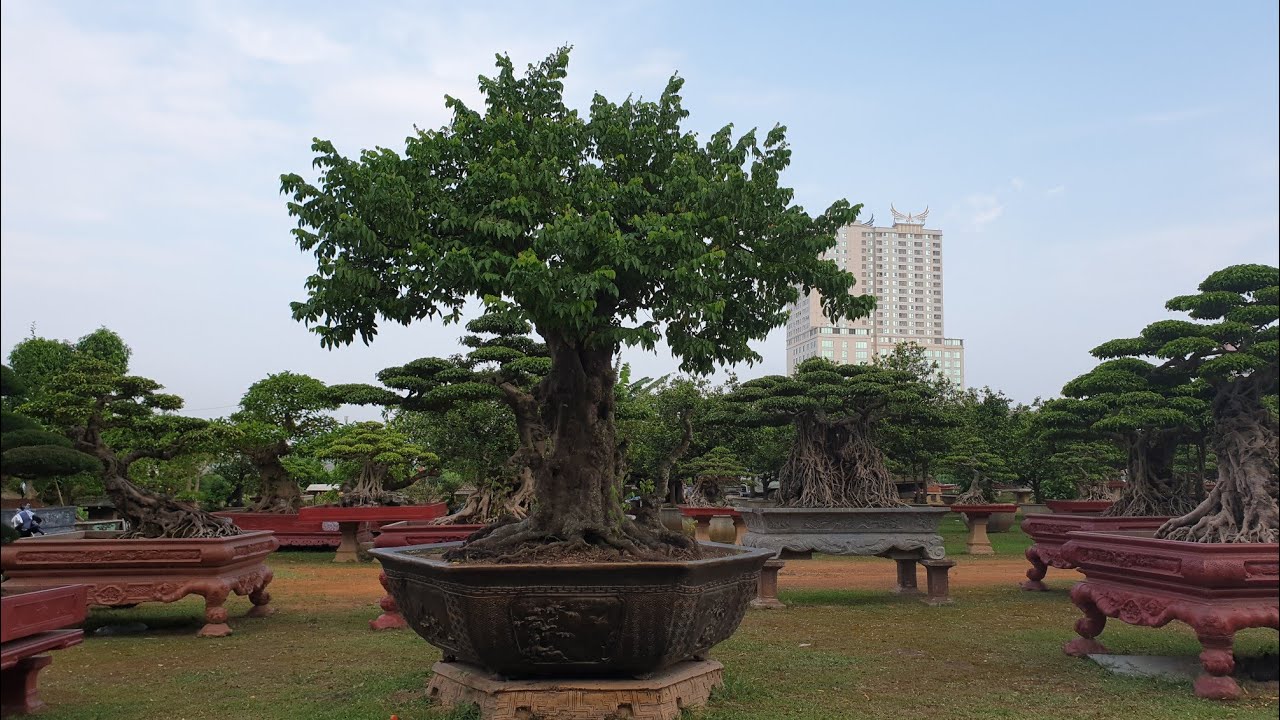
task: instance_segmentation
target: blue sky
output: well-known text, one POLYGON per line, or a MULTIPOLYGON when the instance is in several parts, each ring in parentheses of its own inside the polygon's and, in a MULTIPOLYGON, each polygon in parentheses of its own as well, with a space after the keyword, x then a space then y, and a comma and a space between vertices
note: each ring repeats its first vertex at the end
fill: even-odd
MULTIPOLYGON (((0 163, 0 347, 6 353, 35 323, 41 336, 75 338, 103 324, 120 331, 135 350, 134 369, 185 397, 194 414, 223 415, 254 380, 287 368, 333 382, 369 381, 382 366, 455 351, 459 328, 430 324, 385 328, 373 345, 326 351, 288 312, 312 266, 292 243, 278 175, 309 169, 311 137, 327 137, 349 154, 376 144, 399 149, 413 125, 441 126, 445 92, 474 101, 476 76, 491 71, 494 52, 507 51, 523 66, 564 43, 575 45, 567 92, 581 108, 593 92, 655 96, 673 71, 682 74, 693 129, 787 125, 795 159, 786 179, 812 212, 843 196, 887 222, 890 202, 906 212, 931 207, 930 225, 945 232, 947 335, 966 339, 968 385, 999 387, 1021 401, 1049 395, 1093 364, 1087 349, 1164 316, 1163 300, 1191 290, 1210 271, 1235 262, 1277 263, 1280 180, 1276 6, 1274 2, 885 3, 616 2, 608 3, 67 2, 6 0, 3 6, 0 163)), ((758 345, 765 361, 741 375, 785 371, 785 339, 780 329, 758 345)), ((642 375, 674 371, 670 356, 632 351, 627 357, 642 375)))

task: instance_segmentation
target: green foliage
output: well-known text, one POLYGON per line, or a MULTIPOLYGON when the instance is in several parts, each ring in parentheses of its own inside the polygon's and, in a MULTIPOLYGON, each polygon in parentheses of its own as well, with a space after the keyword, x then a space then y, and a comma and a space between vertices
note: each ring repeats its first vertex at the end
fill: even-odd
POLYGON ((748 470, 728 447, 718 446, 678 466, 681 477, 688 477, 698 481, 709 481, 721 484, 737 484, 742 477, 750 474, 748 470))
MULTIPOLYGON (((44 429, 32 418, 5 410, 0 413, 0 471, 4 476, 21 478, 43 484, 61 477, 100 471, 102 466, 98 459, 72 448, 72 443, 67 437, 44 429)), ((17 375, 7 366, 0 366, 8 381, 4 383, 5 399, 12 401, 24 384, 14 379, 17 375)))
MULTIPOLYGON (((685 371, 708 372, 718 363, 760 359, 749 344, 785 322, 787 304, 804 292, 819 291, 826 314, 834 318, 863 316, 874 306, 871 297, 849 293, 855 278, 819 255, 834 245, 836 230, 856 219, 859 208, 840 200, 815 219, 793 204, 793 192, 777 182, 791 160, 783 127, 774 127, 761 142, 753 130, 735 140, 728 125, 700 145, 694 132, 683 131, 682 79, 673 76, 657 102, 628 99, 618 104, 596 95, 586 117, 563 105, 563 85, 569 54, 566 47, 517 77, 509 57, 498 57, 496 77, 480 79, 483 113, 450 96, 446 101, 454 117, 445 129, 419 131, 408 138, 404 155, 378 148, 347 159, 329 141, 315 140, 318 185, 292 173, 281 178, 299 247, 315 256, 317 270, 307 281, 308 299, 293 304, 294 318, 314 326, 326 347, 374 338, 380 320, 402 323, 439 316, 456 321, 468 297, 511 313, 492 322, 528 322, 546 339, 595 350, 637 345, 650 349, 663 336, 685 371)), ((510 354, 496 350, 489 359, 500 362, 510 354)))

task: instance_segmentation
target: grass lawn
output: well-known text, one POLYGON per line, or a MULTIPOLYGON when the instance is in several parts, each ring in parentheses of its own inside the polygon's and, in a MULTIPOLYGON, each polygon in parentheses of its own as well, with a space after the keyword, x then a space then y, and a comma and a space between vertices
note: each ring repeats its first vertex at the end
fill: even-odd
MULTIPOLYGON (((1051 570, 1048 581, 1054 592, 1029 594, 1018 589, 1027 539, 1018 531, 991 535, 997 556, 962 556, 964 528, 954 516, 944 526, 948 550, 957 560, 954 606, 934 608, 892 594, 894 563, 874 558, 816 558, 814 567, 828 567, 848 584, 806 586, 805 571, 789 577, 790 562, 779 580, 785 610, 751 611, 736 634, 712 652, 726 667, 726 686, 707 708, 689 715, 700 720, 834 720, 844 718, 1276 718, 1276 684, 1245 683, 1245 699, 1227 704, 1195 699, 1188 683, 1117 678, 1088 661, 1065 657, 1060 650, 1079 614, 1065 596, 1076 574, 1051 570)), ((346 566, 329 563, 333 553, 291 552, 274 555, 273 618, 247 619, 248 599, 236 597, 228 603, 234 635, 220 639, 195 639, 202 617, 201 600, 91 613, 86 629, 141 620, 152 628, 139 636, 88 637, 82 646, 54 653, 54 664, 42 674, 42 696, 50 705, 44 720, 222 720, 227 718, 331 720, 462 720, 469 713, 445 713, 424 699, 425 678, 440 654, 410 631, 370 632, 380 591, 377 565, 346 566)), ((1133 654, 1197 654, 1199 646, 1189 629, 1177 623, 1162 629, 1133 628, 1112 620, 1101 638, 1114 651, 1133 654)), ((1276 652, 1276 632, 1263 629, 1239 633, 1236 650, 1246 653, 1276 652)))

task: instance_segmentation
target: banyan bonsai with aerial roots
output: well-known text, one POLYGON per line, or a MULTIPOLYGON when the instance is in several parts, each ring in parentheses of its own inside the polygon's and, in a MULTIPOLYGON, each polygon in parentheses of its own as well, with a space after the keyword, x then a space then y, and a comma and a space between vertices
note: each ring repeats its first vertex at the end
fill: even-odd
POLYGON ((1160 372, 1154 364, 1137 357, 1115 357, 1067 383, 1063 390, 1066 397, 1045 402, 1036 419, 1050 437, 1062 441, 1104 438, 1116 443, 1126 454, 1127 481, 1117 500, 1104 514, 1119 517, 1156 516, 1179 516, 1191 510, 1196 504, 1195 490, 1189 478, 1178 479, 1174 471, 1174 462, 1179 445, 1203 430, 1209 406, 1203 396, 1205 388, 1186 373, 1160 372))
POLYGON ((1251 264, 1231 266, 1213 273, 1200 284, 1199 293, 1175 297, 1165 305, 1169 310, 1187 312, 1194 321, 1166 320, 1152 323, 1136 338, 1112 341, 1093 350, 1097 357, 1153 356, 1165 360, 1156 372, 1177 377, 1192 375, 1212 388, 1213 449, 1217 458, 1218 476, 1214 489, 1191 512, 1171 520, 1158 530, 1157 538, 1212 543, 1273 543, 1280 539, 1280 513, 1276 507, 1280 487, 1277 436, 1276 397, 1280 375, 1277 356, 1280 351, 1280 272, 1273 266, 1251 264))
POLYGON ((779 474, 778 503, 784 507, 835 508, 880 508, 904 506, 877 442, 877 426, 888 418, 928 417, 937 412, 931 401, 936 397, 937 389, 910 372, 871 365, 836 365, 824 359, 814 358, 801 362, 794 377, 768 376, 745 382, 727 398, 739 407, 725 419, 755 425, 795 425, 795 438, 788 457, 779 474))
POLYGON ((735 137, 727 126, 702 141, 680 126, 687 114, 679 94, 684 80, 673 76, 656 102, 629 98, 617 104, 597 94, 584 114, 565 106, 562 88, 570 53, 566 47, 518 76, 509 57, 499 56, 496 76, 481 78, 482 109, 447 97, 453 120, 440 130, 419 130, 409 137, 403 154, 383 148, 344 158, 329 141, 314 141, 319 180, 314 184, 293 173, 282 177, 298 245, 317 261, 306 299, 293 305, 293 317, 314 327, 325 347, 372 340, 382 320, 404 324, 437 316, 456 322, 469 298, 485 303, 487 310, 527 322, 544 343, 550 361, 546 375, 533 389, 514 391, 546 436, 531 462, 535 496, 529 516, 475 535, 455 556, 516 561, 532 558, 639 559, 697 555, 697 547, 653 521, 633 522, 625 515, 615 419, 615 356, 624 345, 651 349, 663 338, 685 372, 708 373, 719 363, 759 360, 750 343, 785 323, 787 305, 809 290, 821 293, 823 311, 833 319, 865 316, 874 300, 849 293, 855 277, 819 255, 835 245, 837 229, 854 221, 859 209, 841 200, 815 218, 793 203, 793 191, 778 182, 791 157, 783 127, 735 137))

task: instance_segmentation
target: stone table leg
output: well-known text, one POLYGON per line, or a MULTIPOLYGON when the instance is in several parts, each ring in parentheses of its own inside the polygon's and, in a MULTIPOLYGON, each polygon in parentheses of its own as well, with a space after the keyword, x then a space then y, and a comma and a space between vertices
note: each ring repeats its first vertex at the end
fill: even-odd
POLYGON ((383 613, 377 618, 369 622, 370 628, 374 630, 399 629, 407 628, 407 622, 399 611, 395 600, 389 590, 385 573, 379 573, 379 581, 386 593, 379 603, 383 613))
POLYGON ((751 607, 775 609, 783 608, 786 606, 777 599, 778 583, 778 573, 785 563, 778 559, 769 559, 765 564, 761 572, 758 583, 757 597, 750 602, 751 607))
POLYGON ((695 518, 695 539, 700 542, 710 541, 710 517, 703 516, 699 516, 695 518))
POLYGON ((232 630, 227 623, 228 613, 223 606, 230 592, 225 586, 208 588, 203 594, 205 599, 205 617, 206 623, 198 633, 198 637, 223 637, 232 634, 232 630))
POLYGON ((1028 591, 1047 591, 1048 589, 1042 581, 1046 575, 1048 566, 1040 556, 1037 546, 1033 545, 1027 548, 1024 554, 1026 558, 1031 564, 1032 568, 1026 571, 1027 580, 1020 584, 1021 588, 1028 591))
POLYGON ((988 554, 995 554, 988 537, 987 530, 989 516, 985 515, 970 516, 970 527, 966 542, 966 553, 983 555, 988 554))
POLYGON ((250 593, 249 598, 253 606, 245 616, 253 618, 263 618, 274 614, 275 608, 269 606, 271 595, 266 591, 265 585, 250 593))
POLYGON ((1207 631, 1197 628, 1197 636, 1202 646, 1202 650, 1199 657, 1205 672, 1194 680, 1194 691, 1197 697, 1218 700, 1234 700, 1240 697, 1241 689, 1232 675, 1235 663, 1233 653, 1233 632, 1222 636, 1222 628, 1207 631))
POLYGON ((25 658, 19 661, 13 666, 3 671, 3 681, 0 685, 0 714, 5 716, 35 713, 43 709, 46 705, 38 696, 38 673, 52 662, 52 656, 46 653, 25 658))
POLYGON ((951 604, 953 601, 949 594, 949 570, 956 565, 956 561, 943 558, 935 560, 930 559, 922 560, 921 564, 925 566, 927 577, 927 584, 928 594, 922 601, 932 606, 951 604))
POLYGON ((360 526, 360 522, 340 522, 339 527, 341 535, 341 541, 335 553, 334 562, 358 562, 359 545, 357 535, 360 526))
POLYGON ((1087 582, 1080 582, 1071 590, 1070 599, 1085 616, 1076 621, 1074 628, 1079 637, 1072 639, 1062 648, 1065 654, 1075 657, 1084 657, 1090 654, 1109 652, 1096 638, 1104 630, 1107 618, 1092 600, 1091 588, 1087 582))
POLYGON ((917 579, 917 558, 894 558, 897 568, 897 586, 894 593, 901 594, 919 594, 917 579))
POLYGON ((734 544, 741 545, 743 544, 743 540, 747 532, 747 528, 744 520, 739 516, 734 517, 735 535, 734 544))

